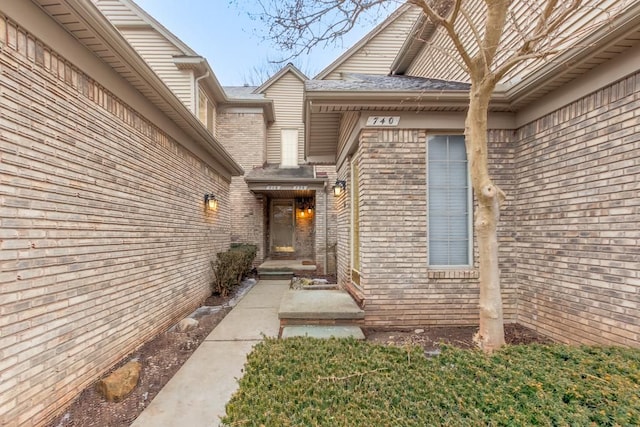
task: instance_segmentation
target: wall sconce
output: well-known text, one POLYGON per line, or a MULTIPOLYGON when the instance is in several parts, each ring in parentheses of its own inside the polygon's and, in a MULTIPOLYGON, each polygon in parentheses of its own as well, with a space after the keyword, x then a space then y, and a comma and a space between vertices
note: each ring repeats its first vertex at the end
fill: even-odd
POLYGON ((334 196, 337 197, 339 196, 345 191, 346 187, 346 181, 342 180, 336 180, 335 185, 332 187, 334 196))
POLYGON ((204 197, 205 206, 208 210, 212 211, 216 211, 218 206, 218 201, 214 194, 212 193, 206 193, 204 197))

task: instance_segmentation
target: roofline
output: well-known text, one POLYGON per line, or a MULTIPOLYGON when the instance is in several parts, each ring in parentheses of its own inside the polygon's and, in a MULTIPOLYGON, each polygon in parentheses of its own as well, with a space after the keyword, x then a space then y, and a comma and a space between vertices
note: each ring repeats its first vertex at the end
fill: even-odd
POLYGON ((206 58, 199 56, 174 56, 174 62, 179 69, 193 69, 197 71, 200 76, 207 76, 204 80, 213 93, 216 101, 225 106, 259 107, 263 109, 268 122, 275 122, 275 108, 272 100, 267 100, 235 98, 229 97, 221 84, 216 77, 206 58))
MULTIPOLYGON (((609 23, 602 26, 575 43, 574 47, 566 49, 560 54, 531 73, 527 74, 525 78, 512 86, 498 86, 496 93, 503 92, 505 97, 514 103, 532 93, 538 88, 542 87, 545 83, 567 71, 567 63, 574 63, 582 61, 591 54, 601 49, 605 46, 624 36, 640 23, 640 3, 636 2, 622 13, 613 17, 609 23)), ((437 25, 429 25, 419 38, 414 37, 413 28, 391 67, 392 74, 404 74, 419 52, 420 48, 411 54, 411 50, 418 44, 424 44, 434 35, 437 25)), ((419 26, 421 21, 427 20, 423 13, 414 26, 419 26)))
MULTIPOLYGON (((165 37, 175 44, 179 48, 184 51, 185 55, 193 56, 197 56, 196 52, 169 30, 149 14, 133 0, 120 0, 134 9, 141 17, 144 20, 152 27, 158 31, 165 37)), ((123 29, 128 25, 122 25, 123 29)))
POLYGON ((276 121, 274 102, 270 99, 260 99, 228 98, 223 105, 226 107, 247 107, 249 108, 254 107, 263 109, 266 121, 269 123, 272 123, 276 121))
MULTIPOLYGON (((337 105, 356 105, 361 108, 373 107, 382 104, 395 107, 451 107, 463 109, 469 108, 469 91, 457 91, 440 91, 436 92, 420 91, 318 91, 306 92, 305 103, 305 115, 311 114, 314 104, 337 105)), ((511 110, 511 104, 504 91, 495 91, 490 106, 501 110, 511 110)))
POLYGON ((266 178, 255 178, 245 177, 245 182, 250 183, 295 183, 318 184, 322 184, 328 181, 328 178, 298 178, 284 177, 280 178, 276 177, 266 178))
POLYGON ((594 53, 624 37, 640 25, 640 2, 637 2, 622 13, 613 17, 607 25, 603 25, 595 31, 586 36, 575 44, 576 47, 566 49, 552 60, 535 70, 513 86, 502 88, 508 98, 515 102, 534 92, 546 82, 562 74, 568 70, 567 64, 574 64, 579 63, 594 53))
POLYGON ((244 174, 244 170, 233 158, 230 154, 191 112, 164 83, 111 23, 90 0, 60 0, 64 3, 81 17, 91 30, 118 54, 123 61, 130 66, 131 71, 136 72, 144 82, 184 120, 188 126, 177 125, 193 138, 226 169, 233 176, 239 176, 244 174))
POLYGON ((313 79, 316 80, 320 80, 324 79, 337 68, 341 65, 367 43, 394 22, 402 15, 411 8, 410 3, 406 2, 399 7, 382 22, 347 50, 335 60, 317 74, 313 79))
POLYGON ((309 78, 306 75, 294 65, 292 63, 288 63, 287 65, 283 67, 271 77, 260 86, 253 91, 254 94, 262 93, 288 72, 290 72, 293 74, 303 82, 309 78))

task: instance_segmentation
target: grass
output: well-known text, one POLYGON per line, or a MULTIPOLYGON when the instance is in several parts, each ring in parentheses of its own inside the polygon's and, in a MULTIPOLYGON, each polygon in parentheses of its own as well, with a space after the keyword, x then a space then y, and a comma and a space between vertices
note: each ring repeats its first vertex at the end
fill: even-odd
POLYGON ((474 351, 445 347, 439 357, 425 358, 421 347, 399 348, 349 340, 317 340, 309 338, 294 338, 284 340, 266 339, 250 354, 239 389, 228 404, 225 425, 238 426, 526 426, 640 426, 640 350, 611 347, 573 347, 561 345, 541 345, 509 346, 490 356, 474 351))

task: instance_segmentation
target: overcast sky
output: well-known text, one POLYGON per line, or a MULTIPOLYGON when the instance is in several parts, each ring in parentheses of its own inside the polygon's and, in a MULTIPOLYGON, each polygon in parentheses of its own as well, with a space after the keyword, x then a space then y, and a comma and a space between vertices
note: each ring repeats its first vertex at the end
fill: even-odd
MULTIPOLYGON (((251 81, 251 76, 255 76, 254 69, 264 69, 269 60, 276 60, 286 56, 274 48, 269 42, 261 40, 262 29, 255 26, 259 23, 250 19, 246 10, 240 10, 241 6, 251 2, 239 2, 240 6, 228 0, 135 0, 137 4, 199 54, 207 58, 221 84, 226 85, 242 85, 251 81)), ((316 48, 311 55, 299 58, 294 61, 299 68, 311 78, 334 60, 349 47, 367 33, 375 24, 368 22, 352 31, 341 45, 334 47, 316 48)))

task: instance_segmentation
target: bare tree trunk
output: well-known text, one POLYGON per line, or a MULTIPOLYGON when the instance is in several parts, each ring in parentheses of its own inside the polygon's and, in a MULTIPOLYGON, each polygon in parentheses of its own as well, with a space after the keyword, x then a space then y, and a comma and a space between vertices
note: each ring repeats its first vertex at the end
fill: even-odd
POLYGON ((465 123, 465 130, 467 154, 470 164, 472 184, 478 204, 475 216, 475 229, 477 233, 479 255, 480 305, 480 318, 479 331, 474 337, 474 341, 486 352, 490 352, 504 345, 504 330, 500 281, 500 274, 498 264, 498 248, 497 229, 500 213, 500 206, 505 194, 493 183, 489 175, 488 166, 487 127, 488 107, 493 87, 481 84, 473 84, 470 93, 470 104, 465 123))

